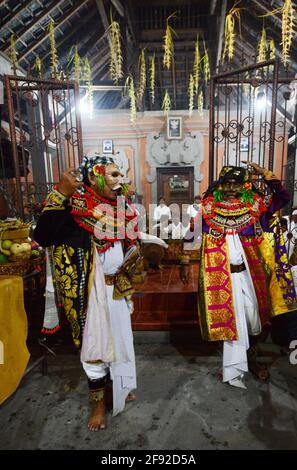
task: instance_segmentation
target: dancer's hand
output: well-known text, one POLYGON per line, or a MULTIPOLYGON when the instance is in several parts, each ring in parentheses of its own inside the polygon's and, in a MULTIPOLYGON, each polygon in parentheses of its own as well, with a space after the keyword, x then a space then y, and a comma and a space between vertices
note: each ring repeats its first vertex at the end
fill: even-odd
POLYGON ((265 168, 260 167, 257 163, 248 161, 243 161, 241 162, 247 164, 248 169, 249 167, 253 169, 253 173, 255 174, 262 175, 267 171, 265 168))

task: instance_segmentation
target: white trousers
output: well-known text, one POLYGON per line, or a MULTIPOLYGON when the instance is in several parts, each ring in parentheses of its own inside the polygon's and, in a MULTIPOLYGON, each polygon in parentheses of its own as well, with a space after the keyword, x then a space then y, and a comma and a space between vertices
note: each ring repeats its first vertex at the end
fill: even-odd
POLYGON ((231 264, 240 264, 244 262, 247 269, 241 272, 231 274, 233 300, 238 336, 238 340, 234 341, 224 341, 223 350, 223 382, 228 382, 236 386, 236 381, 240 381, 248 370, 247 350, 249 349, 249 335, 257 335, 261 333, 261 324, 258 309, 258 305, 256 296, 244 251, 238 235, 236 234, 226 236, 227 240, 230 260, 231 264))
POLYGON ((135 360, 131 322, 131 304, 124 299, 117 300, 113 299, 113 286, 106 286, 104 280, 102 283, 102 273, 99 269, 103 268, 104 274, 113 274, 122 262, 123 258, 122 247, 119 241, 103 255, 96 254, 96 265, 92 289, 90 294, 87 315, 88 328, 86 328, 84 333, 81 360, 84 369, 89 379, 94 380, 104 377, 109 371, 113 384, 113 416, 124 410, 125 400, 129 392, 136 388, 136 375, 135 360), (96 318, 102 314, 102 309, 98 308, 102 303, 99 297, 103 290, 107 308, 105 321, 97 322, 96 318), (110 358, 99 364, 87 362, 94 360, 104 358, 102 357, 110 358), (107 335, 111 336, 111 341, 103 340, 107 335), (111 354, 111 346, 113 350, 111 354))

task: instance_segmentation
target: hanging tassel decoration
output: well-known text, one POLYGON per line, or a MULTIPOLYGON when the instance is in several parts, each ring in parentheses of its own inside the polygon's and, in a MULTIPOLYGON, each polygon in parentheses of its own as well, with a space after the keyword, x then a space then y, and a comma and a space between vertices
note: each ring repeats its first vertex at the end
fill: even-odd
POLYGON ((203 94, 202 89, 198 95, 198 110, 200 115, 204 114, 203 113, 203 109, 204 103, 203 94))
POLYGON ((233 60, 234 55, 235 45, 235 20, 237 17, 239 24, 239 30, 240 28, 240 11, 241 9, 236 6, 240 3, 240 0, 237 0, 234 5, 226 16, 225 23, 224 41, 223 62, 227 56, 229 61, 233 60))
POLYGON ((132 75, 129 75, 126 80, 124 89, 124 93, 129 95, 130 100, 130 120, 132 124, 136 124, 137 115, 137 111, 136 96, 135 92, 134 81, 132 75))
POLYGON ((201 63, 200 65, 201 59, 199 47, 199 39, 197 34, 197 38, 195 42, 194 62, 193 71, 194 84, 195 94, 196 96, 198 93, 199 84, 200 76, 200 69, 201 63))
POLYGON ((81 72, 81 59, 76 46, 75 48, 74 57, 74 61, 73 59, 74 65, 74 76, 75 80, 79 83, 80 82, 81 72))
POLYGON ((55 36, 55 24, 53 20, 51 20, 49 24, 48 28, 50 43, 51 66, 51 71, 53 76, 56 77, 58 73, 58 57, 56 45, 55 36))
POLYGON ((152 103, 153 105, 155 101, 155 77, 156 73, 155 60, 155 54, 153 54, 150 58, 150 91, 152 103))
POLYGON ((204 48, 203 65, 203 69, 204 79, 206 84, 209 82, 210 78, 210 68, 209 57, 207 47, 204 41, 203 42, 204 48))
POLYGON ((39 55, 37 55, 34 62, 33 69, 37 74, 39 77, 41 74, 42 66, 42 62, 39 55))
POLYGON ((169 20, 172 18, 176 17, 176 12, 174 12, 167 18, 166 23, 166 30, 164 39, 164 43, 163 47, 164 51, 163 62, 163 66, 169 70, 174 59, 174 45, 172 36, 176 34, 174 30, 169 24, 169 20))
POLYGON ((92 119, 93 113, 93 88, 92 73, 90 65, 88 58, 85 58, 83 62, 83 69, 82 78, 86 83, 87 88, 86 91, 88 104, 90 112, 90 116, 92 119))
POLYGON ((162 109, 165 115, 167 116, 172 107, 170 96, 167 90, 166 90, 163 101, 162 105, 162 109))
POLYGON ((193 112, 194 104, 194 79, 193 74, 190 74, 189 79, 188 91, 189 101, 189 116, 191 116, 193 112))
POLYGON ((145 51, 146 50, 142 49, 139 58, 139 78, 138 97, 140 101, 142 101, 144 94, 146 86, 146 68, 145 51))
POLYGON ((13 72, 16 73, 17 61, 17 54, 15 42, 14 36, 13 33, 10 37, 10 45, 9 56, 11 61, 13 72))
POLYGON ((75 80, 79 83, 81 78, 81 58, 78 52, 77 46, 72 46, 69 53, 69 58, 67 66, 67 68, 71 66, 72 66, 73 75, 75 80))
POLYGON ((282 49, 282 61, 286 67, 290 57, 290 53, 293 37, 295 25, 295 11, 292 0, 284 0, 284 3, 282 7, 274 9, 274 10, 262 16, 262 17, 275 16, 281 12, 282 16, 282 39, 281 43, 282 49))
POLYGON ((266 59, 267 41, 266 36, 266 31, 264 27, 265 26, 263 26, 260 40, 258 46, 258 62, 264 62, 266 59))
POLYGON ((290 56, 290 52, 294 29, 294 25, 295 9, 294 11, 292 0, 286 0, 282 8, 282 43, 281 41, 282 49, 282 59, 285 66, 286 66, 289 60, 290 56))
POLYGON ((110 50, 110 72, 111 78, 116 84, 123 76, 123 71, 122 66, 123 60, 121 46, 120 31, 120 27, 118 22, 113 19, 111 14, 111 23, 109 27, 110 39, 111 39, 110 50))

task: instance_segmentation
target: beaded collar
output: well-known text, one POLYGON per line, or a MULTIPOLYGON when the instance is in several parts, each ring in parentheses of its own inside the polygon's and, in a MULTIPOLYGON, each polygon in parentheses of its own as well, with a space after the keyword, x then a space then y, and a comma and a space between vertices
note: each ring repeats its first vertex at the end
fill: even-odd
POLYGON ((232 234, 241 232, 249 226, 254 224, 258 226, 261 215, 267 210, 271 203, 271 196, 262 198, 258 193, 253 195, 253 203, 244 203, 239 200, 215 202, 213 196, 208 197, 202 201, 202 210, 203 218, 208 226, 210 227, 210 232, 213 237, 218 238, 222 237, 225 234, 232 234))
POLYGON ((111 201, 100 196, 87 186, 84 186, 84 194, 74 193, 71 200, 71 213, 78 224, 93 235, 96 247, 99 252, 104 252, 110 248, 117 241, 124 241, 126 246, 135 243, 138 238, 137 215, 134 210, 127 202, 124 197, 120 199, 120 204, 116 201, 111 201), (104 228, 104 236, 100 230, 100 227, 104 228), (129 231, 133 232, 129 238, 129 231), (99 232, 101 236, 98 238, 99 232))

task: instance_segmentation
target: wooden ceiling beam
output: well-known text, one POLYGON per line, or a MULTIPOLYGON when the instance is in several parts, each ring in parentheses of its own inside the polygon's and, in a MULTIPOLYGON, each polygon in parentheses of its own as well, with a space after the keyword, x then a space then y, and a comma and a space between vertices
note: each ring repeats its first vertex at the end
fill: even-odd
POLYGON ((221 12, 220 19, 218 35, 218 43, 216 61, 216 70, 219 66, 219 65, 222 55, 222 49, 224 37, 225 20, 226 14, 227 4, 227 0, 223 0, 221 8, 221 12))
MULTIPOLYGON (((81 29, 92 17, 93 19, 95 12, 96 14, 96 10, 94 7, 83 19, 82 21, 78 21, 76 25, 75 26, 71 26, 70 31, 69 33, 63 36, 61 40, 56 43, 57 50, 59 50, 63 44, 71 38, 77 30, 81 29)), ((44 61, 51 54, 50 50, 46 50, 48 51, 43 55, 41 55, 41 59, 44 61)))
POLYGON ((124 9, 120 1, 121 0, 111 0, 111 2, 114 6, 117 11, 121 17, 124 17, 125 15, 124 9))
MULTIPOLYGON (((42 10, 40 14, 35 16, 33 20, 30 24, 25 26, 20 30, 19 31, 15 31, 15 42, 17 43, 20 39, 23 36, 29 33, 34 27, 37 23, 41 21, 48 15, 56 8, 59 7, 57 6, 65 1, 63 0, 57 0, 59 1, 54 1, 47 9, 43 10, 42 10)), ((10 47, 7 47, 4 52, 6 53, 9 51, 10 47)))
POLYGON ((0 24, 0 29, 4 28, 6 26, 18 16, 22 14, 22 12, 26 10, 32 1, 33 0, 29 0, 24 3, 22 3, 14 10, 13 10, 11 15, 3 19, 3 20, 0 24))
MULTIPOLYGON (((109 24, 105 9, 104 7, 103 0, 96 0, 96 4, 105 30, 106 31, 108 30, 110 25, 109 24)), ((110 47, 111 45, 111 40, 110 33, 108 33, 108 40, 110 47)))
MULTIPOLYGON (((78 3, 78 4, 73 6, 61 19, 61 20, 56 23, 55 27, 56 29, 63 25, 66 22, 85 5, 91 0, 83 0, 78 3)), ((26 56, 27 56, 36 48, 46 40, 49 35, 49 33, 47 29, 32 45, 27 47, 24 51, 24 52, 19 54, 19 61, 23 60, 26 56)))

